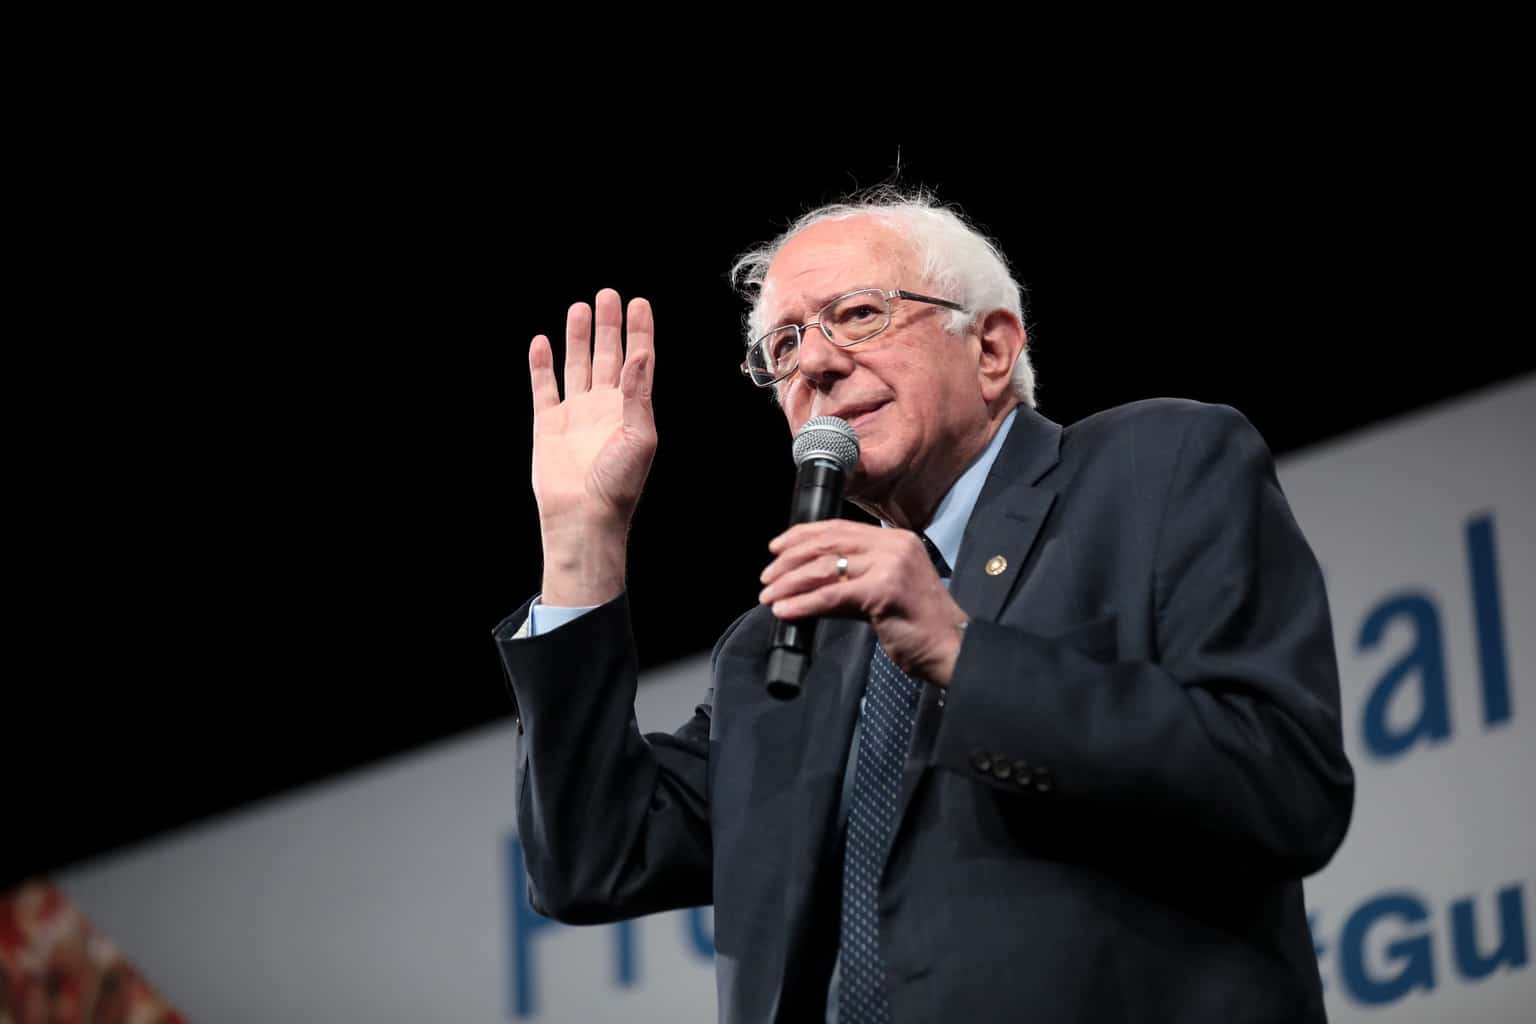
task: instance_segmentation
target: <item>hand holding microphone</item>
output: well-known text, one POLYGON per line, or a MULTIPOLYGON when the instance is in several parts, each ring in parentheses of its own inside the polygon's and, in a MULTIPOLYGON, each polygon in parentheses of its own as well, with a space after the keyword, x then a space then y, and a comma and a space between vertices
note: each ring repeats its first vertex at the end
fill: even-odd
MULTIPOLYGON (((859 455, 858 440, 850 424, 836 416, 817 416, 807 421, 796 436, 793 451, 798 470, 791 512, 791 525, 823 521, 837 517, 842 504, 846 475, 857 466, 859 455)), ((793 621, 779 620, 775 625, 768 663, 767 686, 769 694, 780 699, 791 699, 798 696, 810 662, 817 623, 815 616, 793 621)))
POLYGON ((799 464, 790 528, 768 545, 776 558, 762 573, 761 603, 771 606, 777 619, 768 654, 767 691, 777 699, 797 698, 812 660, 817 620, 823 615, 868 619, 891 659, 906 672, 940 687, 947 686, 957 660, 967 615, 954 600, 935 569, 920 535, 910 530, 880 527, 837 518, 846 476, 858 463, 857 440, 847 422, 833 417, 817 417, 808 421, 797 436, 794 453, 799 464))

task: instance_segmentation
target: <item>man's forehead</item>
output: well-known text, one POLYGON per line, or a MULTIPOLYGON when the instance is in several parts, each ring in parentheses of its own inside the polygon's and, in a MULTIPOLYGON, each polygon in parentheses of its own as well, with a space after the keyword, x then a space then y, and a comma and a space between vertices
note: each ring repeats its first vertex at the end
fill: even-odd
POLYGON ((761 308, 769 320, 783 319, 782 315, 816 309, 844 292, 861 287, 896 287, 905 283, 894 280, 901 275, 910 255, 910 246, 888 226, 866 217, 841 221, 823 222, 809 227, 786 242, 773 261, 764 279, 761 308))

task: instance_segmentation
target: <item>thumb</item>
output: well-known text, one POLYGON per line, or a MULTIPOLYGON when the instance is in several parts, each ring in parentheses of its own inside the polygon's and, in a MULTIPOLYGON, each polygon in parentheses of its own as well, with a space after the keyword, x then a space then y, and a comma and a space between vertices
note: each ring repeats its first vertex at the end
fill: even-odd
POLYGON ((642 352, 627 360, 621 372, 620 385, 621 392, 626 401, 638 401, 648 405, 651 400, 652 384, 647 371, 650 360, 650 353, 642 352))

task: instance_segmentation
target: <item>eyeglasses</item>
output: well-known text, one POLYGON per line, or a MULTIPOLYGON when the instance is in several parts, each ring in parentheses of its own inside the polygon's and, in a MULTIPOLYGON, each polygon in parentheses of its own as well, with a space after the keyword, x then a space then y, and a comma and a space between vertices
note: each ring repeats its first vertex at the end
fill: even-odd
POLYGON ((951 301, 897 289, 888 291, 876 287, 851 292, 834 299, 821 309, 816 318, 802 325, 786 325, 776 328, 749 344, 741 372, 759 387, 768 387, 790 376, 798 367, 798 354, 804 330, 816 325, 834 345, 846 348, 870 339, 887 329, 892 323, 894 300, 903 299, 932 304, 963 312, 965 306, 951 301))

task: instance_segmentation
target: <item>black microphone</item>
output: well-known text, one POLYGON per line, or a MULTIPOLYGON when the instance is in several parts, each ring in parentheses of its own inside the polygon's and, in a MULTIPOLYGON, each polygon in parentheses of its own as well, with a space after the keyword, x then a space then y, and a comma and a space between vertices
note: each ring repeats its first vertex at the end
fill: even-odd
MULTIPOLYGON (((817 416, 807 421, 798 433, 793 445, 793 453, 798 469, 789 525, 835 518, 841 509, 846 475, 856 467, 860 455, 857 436, 847 421, 835 416, 817 416)), ((787 700, 799 697, 810 663, 817 622, 815 617, 792 621, 776 620, 767 666, 767 691, 774 699, 787 700)))

